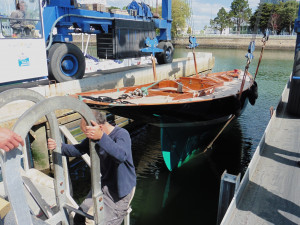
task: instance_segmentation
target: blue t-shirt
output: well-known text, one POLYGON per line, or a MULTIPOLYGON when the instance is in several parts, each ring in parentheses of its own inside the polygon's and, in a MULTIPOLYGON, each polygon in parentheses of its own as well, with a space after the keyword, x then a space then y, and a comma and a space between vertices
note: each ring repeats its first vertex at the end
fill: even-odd
MULTIPOLYGON (((107 186, 112 196, 120 199, 129 194, 134 186, 136 186, 136 178, 135 167, 134 167, 131 149, 131 139, 128 131, 122 128, 116 126, 113 130, 109 135, 103 134, 102 138, 97 142, 95 147, 98 154, 100 158, 101 182, 101 186, 107 186)), ((80 144, 74 145, 62 144, 62 154, 66 156, 79 157, 87 152, 89 154, 89 139, 84 139, 80 144)))

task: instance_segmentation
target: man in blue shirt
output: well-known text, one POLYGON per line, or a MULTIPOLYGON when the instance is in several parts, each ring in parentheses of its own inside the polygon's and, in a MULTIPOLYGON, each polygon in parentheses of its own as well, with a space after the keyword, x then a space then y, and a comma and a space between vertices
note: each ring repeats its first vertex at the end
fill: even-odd
MULTIPOLYGON (((62 144, 62 154, 66 156, 78 157, 86 153, 89 153, 89 145, 88 138, 96 142, 96 150, 100 158, 101 182, 101 186, 104 196, 105 224, 117 225, 121 224, 126 214, 133 196, 136 184, 136 179, 135 168, 133 162, 131 148, 131 140, 128 131, 122 128, 115 126, 113 126, 106 121, 106 117, 97 110, 95 114, 97 122, 91 121, 92 126, 86 126, 86 122, 82 119, 81 124, 81 128, 87 137, 79 145, 74 145, 62 144)), ((90 212, 93 205, 91 191, 80 206, 85 213, 90 212)), ((74 224, 85 224, 85 218, 77 214, 74 218, 74 224)), ((57 147, 54 139, 48 139, 48 148, 51 150, 57 147)))

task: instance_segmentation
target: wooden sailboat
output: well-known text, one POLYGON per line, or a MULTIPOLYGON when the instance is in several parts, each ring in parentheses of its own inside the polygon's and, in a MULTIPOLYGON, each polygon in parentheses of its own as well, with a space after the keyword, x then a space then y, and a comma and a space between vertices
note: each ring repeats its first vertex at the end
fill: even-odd
POLYGON ((206 125, 223 122, 233 115, 239 115, 249 97, 253 105, 255 101, 255 87, 252 76, 247 72, 245 82, 242 92, 240 94, 240 89, 244 74, 242 70, 232 70, 234 71, 221 72, 204 75, 198 75, 187 77, 182 77, 172 80, 167 79, 147 84, 128 87, 90 92, 81 93, 76 96, 83 99, 90 107, 98 109, 105 110, 117 115, 153 124, 162 127, 179 126, 202 125, 206 125))
MULTIPOLYGON (((255 46, 254 42, 250 42, 247 55, 246 53, 247 63, 244 71, 235 69, 235 70, 202 75, 198 74, 196 62, 194 53, 194 58, 196 75, 174 79, 164 79, 156 82, 156 76, 155 65, 153 68, 155 82, 146 84, 116 89, 103 90, 94 92, 88 92, 77 94, 77 97, 81 99, 91 107, 96 109, 105 110, 113 114, 155 125, 161 127, 161 149, 164 160, 168 169, 171 170, 183 164, 191 156, 199 142, 202 142, 198 140, 208 139, 210 133, 217 134, 214 132, 225 124, 223 130, 232 119, 240 115, 243 110, 246 107, 248 100, 253 106, 257 98, 257 85, 253 78, 248 72, 249 65, 253 57, 253 53, 255 46)), ((190 47, 194 49, 197 45, 195 37, 190 37, 190 47)), ((151 52, 155 47, 155 40, 151 52)))
POLYGON ((250 104, 254 104, 257 97, 257 87, 251 75, 247 72, 239 70, 232 70, 234 71, 221 72, 204 75, 196 75, 188 77, 182 77, 172 80, 167 79, 147 84, 121 88, 76 94, 81 99, 91 107, 95 109, 105 110, 113 114, 152 124, 161 128, 161 149, 164 160, 168 169, 171 170, 182 165, 189 158, 196 148, 197 145, 203 147, 203 143, 212 137, 229 119, 240 115, 250 99, 250 104))

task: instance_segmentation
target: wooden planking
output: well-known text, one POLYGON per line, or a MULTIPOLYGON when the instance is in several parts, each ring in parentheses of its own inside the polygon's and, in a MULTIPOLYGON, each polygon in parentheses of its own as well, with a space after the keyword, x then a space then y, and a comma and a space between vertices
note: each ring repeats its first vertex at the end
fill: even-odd
MULTIPOLYGON (((177 91, 177 88, 171 87, 166 88, 166 86, 159 87, 158 85, 154 86, 148 90, 149 94, 147 97, 137 96, 133 98, 129 98, 125 99, 125 101, 140 105, 145 104, 173 104, 178 104, 183 103, 187 100, 190 102, 194 101, 194 102, 206 100, 214 98, 214 99, 232 95, 237 94, 241 85, 242 79, 235 79, 230 82, 224 82, 224 85, 220 87, 216 86, 216 87, 212 92, 209 88, 207 89, 203 89, 203 91, 208 92, 207 94, 199 97, 193 97, 194 93, 193 90, 188 90, 187 88, 183 88, 183 91, 190 91, 180 95, 177 91), (157 87, 157 89, 154 88, 157 87)), ((121 96, 126 88, 120 89, 114 89, 115 92, 108 90, 81 93, 78 95, 85 96, 93 96, 91 97, 106 96, 115 99, 121 96)), ((99 105, 110 105, 113 103, 105 102, 98 102, 86 99, 84 101, 87 103, 99 105)), ((137 88, 149 86, 150 85, 142 85, 128 88, 124 93, 129 93, 129 91, 133 91, 137 89, 137 88)), ((248 76, 247 78, 243 90, 248 90, 252 82, 248 76)), ((187 81, 191 78, 186 78, 187 81)), ((161 81, 166 83, 167 81, 161 81)), ((118 102, 113 104, 119 104, 118 102)), ((242 78, 242 76, 239 77, 242 78)))

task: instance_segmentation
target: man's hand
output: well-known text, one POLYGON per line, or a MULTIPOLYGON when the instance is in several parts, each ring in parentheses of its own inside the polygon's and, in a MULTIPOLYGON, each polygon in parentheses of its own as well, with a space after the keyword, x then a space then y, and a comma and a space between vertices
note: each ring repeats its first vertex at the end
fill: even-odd
POLYGON ((7 152, 13 149, 18 147, 20 143, 23 147, 24 146, 24 142, 22 138, 17 134, 10 130, 6 128, 0 128, 0 148, 7 152))
POLYGON ((56 143, 54 139, 49 138, 48 141, 48 148, 49 150, 53 150, 57 147, 56 143))
POLYGON ((103 131, 101 127, 101 125, 99 125, 95 122, 92 119, 91 122, 92 126, 86 126, 85 134, 87 137, 88 138, 94 140, 99 140, 101 139, 103 135, 103 131))

